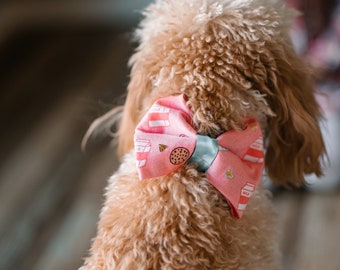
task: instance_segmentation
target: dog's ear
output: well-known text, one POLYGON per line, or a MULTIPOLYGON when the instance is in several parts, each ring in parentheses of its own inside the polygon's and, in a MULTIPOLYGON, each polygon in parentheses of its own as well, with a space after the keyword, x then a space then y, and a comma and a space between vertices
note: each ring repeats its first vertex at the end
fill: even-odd
POLYGON ((321 116, 320 109, 314 95, 314 82, 312 78, 310 70, 304 62, 297 56, 292 47, 287 45, 279 50, 273 51, 273 56, 276 62, 275 68, 270 72, 268 88, 270 88, 269 103, 271 108, 276 116, 270 119, 268 125, 266 160, 266 164, 268 175, 273 181, 286 186, 292 185, 297 186, 305 183, 304 174, 314 173, 319 177, 322 173, 322 158, 325 153, 325 147, 319 125, 321 116))

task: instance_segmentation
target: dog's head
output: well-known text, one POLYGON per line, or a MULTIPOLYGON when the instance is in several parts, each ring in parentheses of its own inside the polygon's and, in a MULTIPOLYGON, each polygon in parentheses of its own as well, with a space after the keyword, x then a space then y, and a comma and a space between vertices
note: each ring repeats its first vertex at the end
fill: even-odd
POLYGON ((280 1, 264 0, 158 0, 146 9, 145 17, 136 33, 140 45, 131 59, 131 77, 123 116, 119 131, 119 146, 121 154, 128 151, 133 147, 133 132, 140 118, 155 100, 161 97, 184 93, 193 114, 193 120, 198 132, 214 137, 227 130, 245 128, 245 117, 258 118, 266 135, 266 166, 268 174, 273 180, 282 184, 299 184, 304 182, 304 173, 321 174, 320 158, 324 152, 324 145, 318 123, 320 112, 313 93, 313 81, 308 68, 294 51, 289 36, 290 23, 296 14, 293 10, 285 8, 280 1))

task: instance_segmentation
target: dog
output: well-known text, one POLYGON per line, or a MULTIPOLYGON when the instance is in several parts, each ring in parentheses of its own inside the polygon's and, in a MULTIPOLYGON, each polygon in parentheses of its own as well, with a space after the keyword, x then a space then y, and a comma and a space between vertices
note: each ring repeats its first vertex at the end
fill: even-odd
POLYGON ((123 159, 121 166, 110 179, 106 191, 106 199, 100 215, 97 234, 92 244, 90 254, 80 269, 186 269, 280 269, 279 240, 276 227, 276 213, 271 204, 269 192, 261 184, 262 169, 273 182, 286 186, 299 186, 305 183, 305 174, 322 175, 322 164, 325 148, 319 125, 322 114, 314 97, 312 69, 295 53, 289 35, 289 28, 297 12, 285 6, 280 0, 157 0, 145 9, 145 16, 135 34, 139 45, 130 60, 131 74, 127 96, 117 134, 118 150, 123 159), (212 172, 215 160, 221 154, 225 155, 218 161, 224 168, 224 174, 212 172), (155 156, 145 157, 153 152, 155 156), (210 146, 202 146, 206 141, 210 146))

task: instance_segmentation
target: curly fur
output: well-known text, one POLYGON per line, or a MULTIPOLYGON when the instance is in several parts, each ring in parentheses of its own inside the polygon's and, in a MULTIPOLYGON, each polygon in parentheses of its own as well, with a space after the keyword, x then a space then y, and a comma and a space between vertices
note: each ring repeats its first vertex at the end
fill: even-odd
POLYGON ((277 256, 273 256, 273 251, 277 250, 277 242, 271 241, 275 232, 274 227, 267 225, 273 223, 274 216, 266 193, 262 191, 256 193, 247 209, 247 213, 240 221, 231 216, 228 205, 220 195, 207 181, 205 177, 193 168, 185 168, 172 175, 147 181, 140 181, 134 168, 134 157, 130 154, 126 158, 119 171, 111 178, 107 191, 107 200, 101 214, 101 218, 98 227, 98 235, 93 244, 92 249, 93 254, 83 269, 211 269, 261 269, 265 265, 270 269, 275 269, 277 256), (265 212, 268 217, 259 219, 265 212))
POLYGON ((290 24, 296 13, 278 1, 268 0, 158 0, 146 9, 144 18, 135 34, 140 44, 130 61, 132 67, 128 93, 118 134, 119 152, 125 157, 120 169, 110 180, 106 194, 106 201, 101 213, 97 236, 94 241, 91 252, 82 269, 279 269, 279 260, 275 227, 275 215, 270 205, 267 192, 260 187, 250 202, 242 219, 237 220, 231 216, 228 205, 223 198, 194 167, 187 165, 173 175, 139 182, 132 153, 134 129, 141 118, 154 101, 162 97, 184 93, 193 114, 193 120, 198 133, 214 137, 231 129, 244 129, 246 117, 258 118, 266 137, 266 168, 271 179, 284 185, 298 185, 304 182, 304 173, 322 174, 320 159, 324 152, 324 145, 318 123, 321 115, 313 94, 313 82, 309 68, 295 53, 288 35, 290 24))

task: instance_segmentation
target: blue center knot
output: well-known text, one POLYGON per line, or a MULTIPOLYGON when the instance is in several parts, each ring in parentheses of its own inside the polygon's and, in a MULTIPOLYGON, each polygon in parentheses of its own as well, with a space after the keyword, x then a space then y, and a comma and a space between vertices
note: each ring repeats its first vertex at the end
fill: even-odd
POLYGON ((218 144, 216 139, 213 139, 208 136, 201 135, 197 134, 196 143, 195 149, 192 155, 188 161, 189 163, 193 163, 197 165, 198 166, 198 170, 202 172, 206 172, 209 168, 215 159, 218 153, 219 149, 218 144))

